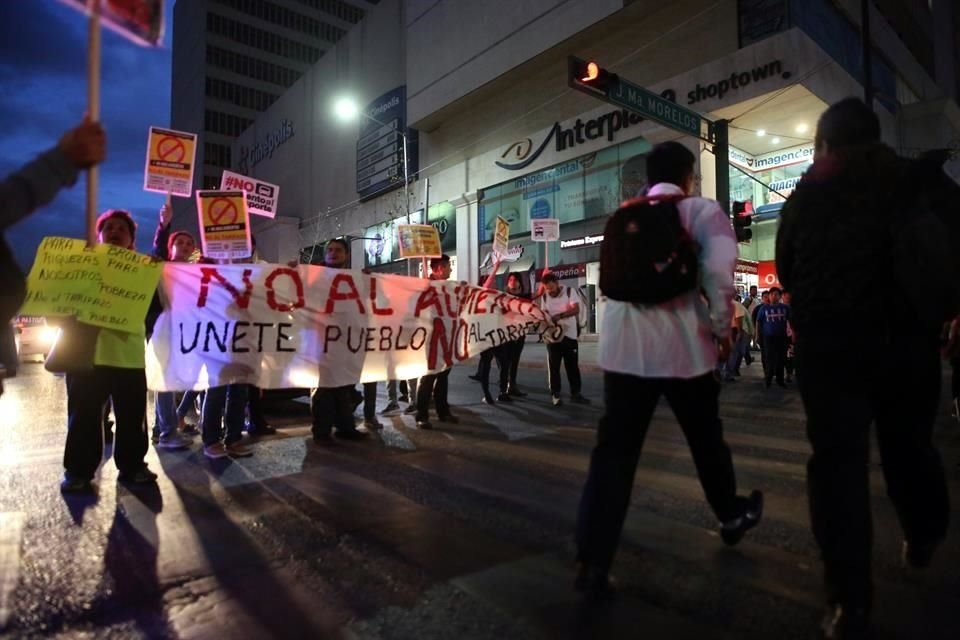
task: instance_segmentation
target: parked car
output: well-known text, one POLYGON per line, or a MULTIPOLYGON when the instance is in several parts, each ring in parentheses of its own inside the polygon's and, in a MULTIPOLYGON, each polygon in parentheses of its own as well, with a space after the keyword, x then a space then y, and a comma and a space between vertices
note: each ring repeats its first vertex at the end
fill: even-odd
POLYGON ((38 316, 17 316, 13 321, 15 332, 17 354, 20 361, 29 356, 37 356, 46 357, 57 338, 58 329, 48 325, 45 318, 38 316))

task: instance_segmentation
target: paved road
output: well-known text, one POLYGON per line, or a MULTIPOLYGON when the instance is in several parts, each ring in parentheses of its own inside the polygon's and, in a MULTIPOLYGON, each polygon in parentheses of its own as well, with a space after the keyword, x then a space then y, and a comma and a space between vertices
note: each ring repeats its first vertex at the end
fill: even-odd
MULTIPOLYGON (((509 406, 485 407, 467 366, 454 369, 451 397, 464 423, 422 433, 409 417, 392 417, 381 438, 322 449, 311 444, 304 406, 293 403, 279 407, 273 418, 281 434, 258 441, 254 458, 208 462, 197 450, 149 455, 150 465, 162 473, 158 490, 133 492, 118 485, 112 460, 102 466, 97 499, 63 499, 58 492, 65 419, 63 383, 36 365, 25 365, 0 402, 0 629, 11 637, 344 638, 770 638, 809 638, 821 611, 820 568, 808 525, 804 480, 807 452, 797 392, 762 389, 754 371, 724 390, 722 409, 742 488, 762 487, 767 493, 767 520, 734 550, 721 545, 681 435, 662 407, 648 438, 615 571, 624 591, 616 604, 600 610, 584 608, 571 590, 572 528, 600 407, 549 406, 542 369, 526 368, 521 376, 532 397, 509 406)), ((876 532, 877 616, 884 638, 954 638, 960 601, 960 535, 955 525, 937 566, 925 573, 902 571, 896 563, 900 536, 877 464, 871 467, 876 532)), ((948 464, 955 523, 958 519, 960 429, 951 426, 945 410, 937 435, 948 464)), ((584 393, 600 399, 600 377, 588 372, 584 393)))

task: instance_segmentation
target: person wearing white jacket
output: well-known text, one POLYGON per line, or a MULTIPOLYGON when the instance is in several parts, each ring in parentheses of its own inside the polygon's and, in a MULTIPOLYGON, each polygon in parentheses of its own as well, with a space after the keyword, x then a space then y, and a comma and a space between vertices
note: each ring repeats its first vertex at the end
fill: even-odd
POLYGON ((613 592, 608 576, 630 500, 634 476, 647 429, 661 394, 667 399, 687 439, 706 498, 721 523, 721 537, 728 546, 738 543, 745 533, 759 522, 762 512, 762 494, 755 490, 749 498, 738 496, 731 452, 724 440, 718 406, 719 384, 713 373, 719 357, 726 360, 730 353, 733 275, 738 246, 729 219, 715 200, 686 196, 693 190, 695 157, 686 147, 673 141, 657 145, 646 159, 649 188, 645 198, 655 203, 657 195, 675 199, 681 225, 696 245, 700 285, 660 304, 642 304, 608 299, 601 325, 598 363, 604 371, 605 414, 601 419, 581 502, 577 528, 578 566, 575 587, 592 597, 605 598, 613 592))

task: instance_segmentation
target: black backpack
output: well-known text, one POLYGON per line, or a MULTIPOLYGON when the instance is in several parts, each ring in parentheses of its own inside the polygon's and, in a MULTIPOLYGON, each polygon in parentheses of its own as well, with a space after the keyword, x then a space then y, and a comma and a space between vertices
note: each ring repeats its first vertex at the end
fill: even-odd
POLYGON ((645 304, 659 304, 698 287, 698 264, 697 247, 681 223, 676 203, 684 196, 644 196, 624 202, 606 224, 601 250, 599 286, 603 295, 613 300, 645 304))

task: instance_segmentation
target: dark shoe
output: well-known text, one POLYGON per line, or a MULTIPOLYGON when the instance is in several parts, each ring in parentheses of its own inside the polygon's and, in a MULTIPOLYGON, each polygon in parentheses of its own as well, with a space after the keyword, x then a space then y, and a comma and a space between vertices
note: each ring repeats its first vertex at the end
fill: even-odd
POLYGON ((590 565, 578 563, 574 586, 575 590, 584 594, 588 600, 599 602, 608 602, 614 599, 616 594, 615 581, 605 572, 601 571, 590 565))
POLYGON ((404 410, 404 414, 414 414, 417 412, 417 408, 415 404, 411 404, 404 410))
POLYGON ((191 447, 193 443, 192 439, 175 432, 162 436, 160 436, 154 443, 157 448, 167 450, 183 450, 191 447))
POLYGON ((399 401, 405 403, 409 401, 409 399, 408 395, 400 395, 399 397, 399 401))
POLYGON ((778 380, 777 383, 778 386, 785 389, 787 388, 786 382, 782 380, 778 380))
POLYGON ((253 448, 246 444, 241 439, 230 443, 225 443, 225 450, 228 456, 232 458, 244 458, 253 456, 254 452, 253 448))
POLYGON ((189 423, 183 422, 180 431, 183 435, 192 436, 199 435, 200 431, 197 425, 189 423))
POLYGON ((748 498, 748 504, 743 514, 739 517, 722 525, 720 533, 724 543, 730 546, 734 546, 744 537, 745 533, 757 525, 761 521, 763 510, 763 496, 762 492, 754 490, 748 498))
POLYGON ((314 433, 312 437, 315 444, 320 445, 332 445, 334 442, 333 437, 328 433, 314 433))
POLYGON ((494 405, 496 402, 492 395, 488 393, 486 393, 482 398, 482 403, 490 405, 494 405))
POLYGON ((902 545, 901 562, 904 567, 923 568, 929 567, 933 556, 941 541, 921 543, 914 543, 904 540, 902 545))
POLYGON ((158 477, 157 475, 148 469, 146 465, 145 465, 136 471, 129 473, 121 473, 118 478, 119 482, 127 484, 134 484, 139 485, 155 483, 158 477))
POLYGON ((84 479, 71 478, 65 476, 60 485, 60 490, 62 494, 79 495, 93 495, 95 492, 93 484, 90 480, 84 479))
POLYGON ((379 414, 384 416, 398 412, 400 411, 400 407, 397 402, 391 401, 379 414))
MULTIPOLYGON (((155 445, 159 444, 160 438, 160 434, 158 430, 154 429, 151 434, 151 442, 155 445)), ((106 438, 106 433, 105 436, 106 438)))
POLYGON ((478 374, 470 374, 472 375, 468 375, 468 378, 477 382, 482 382, 482 377, 478 374))
POLYGON ((277 429, 267 424, 260 424, 258 425, 251 425, 247 430, 248 435, 252 437, 257 437, 277 434, 277 429))
POLYGON ((766 380, 765 381, 765 386, 767 389, 771 388, 772 384, 772 380, 768 379, 766 380))
POLYGON ((872 629, 868 612, 863 609, 849 608, 838 605, 829 607, 820 624, 821 638, 832 640, 836 639, 851 640, 873 638, 872 629))
POLYGON ((438 416, 438 421, 451 424, 458 424, 460 421, 458 417, 452 414, 447 414, 438 416))
POLYGON ((432 430, 433 428, 432 424, 427 420, 417 420, 416 425, 418 429, 427 430, 432 430))
POLYGON ((523 392, 513 385, 508 391, 509 395, 519 398, 526 397, 529 395, 527 393, 523 392))
POLYGON ((355 441, 362 440, 368 437, 368 433, 359 431, 355 429, 348 429, 336 432, 336 438, 339 440, 350 440, 355 441))
POLYGON ((571 396, 571 401, 576 404, 586 405, 590 405, 592 403, 589 399, 578 393, 571 396))
POLYGON ((513 400, 511 396, 507 393, 503 392, 498 395, 497 400, 497 401, 502 402, 512 402, 513 400))

